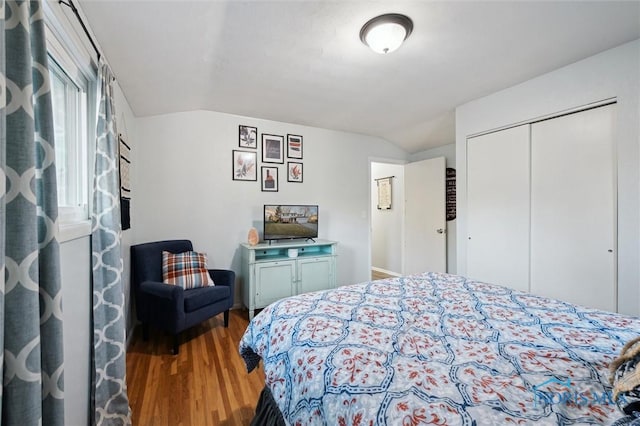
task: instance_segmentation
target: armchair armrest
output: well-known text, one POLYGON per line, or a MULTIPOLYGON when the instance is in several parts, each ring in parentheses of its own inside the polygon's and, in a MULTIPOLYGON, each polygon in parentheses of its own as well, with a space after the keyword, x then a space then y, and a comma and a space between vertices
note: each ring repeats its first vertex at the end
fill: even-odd
POLYGON ((140 317, 141 321, 150 323, 157 327, 173 333, 175 333, 182 329, 185 317, 184 306, 184 289, 180 286, 151 281, 146 281, 140 284, 138 295, 143 301, 144 311, 140 317))
POLYGON ((183 293, 184 291, 182 287, 159 282, 145 281, 140 286, 140 290, 146 294, 152 297, 162 299, 168 299, 173 300, 177 302, 181 297, 183 300, 183 293))
POLYGON ((209 273, 216 285, 234 286, 235 281, 235 275, 234 271, 229 270, 215 269, 208 269, 209 273))
POLYGON ((213 280, 216 285, 222 285, 230 287, 230 296, 229 307, 233 306, 233 302, 235 294, 235 272, 230 270, 216 269, 208 269, 209 273, 213 280))

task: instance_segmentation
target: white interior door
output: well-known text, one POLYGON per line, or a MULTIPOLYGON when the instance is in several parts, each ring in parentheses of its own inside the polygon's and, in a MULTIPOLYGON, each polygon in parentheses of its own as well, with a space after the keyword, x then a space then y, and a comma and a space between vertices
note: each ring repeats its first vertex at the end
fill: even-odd
POLYGON ((615 270, 616 260, 615 220, 616 214, 613 131, 615 120, 615 104, 601 107, 532 124, 531 143, 531 292, 603 310, 615 311, 617 307, 616 298, 615 270))
POLYGON ((403 273, 406 275, 424 272, 446 272, 446 233, 445 210, 445 157, 439 157, 405 165, 405 215, 404 240, 405 244, 403 273))
POLYGON ((529 124, 467 139, 467 195, 468 211, 467 276, 473 279, 502 285, 522 291, 529 291, 529 124))

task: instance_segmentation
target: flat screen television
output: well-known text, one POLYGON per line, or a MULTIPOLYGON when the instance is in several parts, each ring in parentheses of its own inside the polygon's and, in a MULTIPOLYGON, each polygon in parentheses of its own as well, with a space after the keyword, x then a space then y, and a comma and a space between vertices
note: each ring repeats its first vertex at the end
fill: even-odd
POLYGON ((264 205, 264 223, 263 236, 264 240, 299 239, 313 239, 318 237, 318 205, 264 205))

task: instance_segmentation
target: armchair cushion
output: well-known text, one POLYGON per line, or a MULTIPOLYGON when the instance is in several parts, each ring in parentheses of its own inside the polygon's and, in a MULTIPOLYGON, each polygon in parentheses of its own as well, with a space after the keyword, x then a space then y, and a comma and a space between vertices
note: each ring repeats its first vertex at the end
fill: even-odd
POLYGON ((187 313, 193 312, 201 308, 215 303, 230 298, 230 288, 227 286, 212 286, 210 287, 197 288, 184 291, 184 311, 187 313))
POLYGON ((207 270, 207 254, 190 251, 175 254, 167 251, 162 251, 162 263, 163 283, 177 285, 185 289, 190 289, 214 285, 213 281, 210 276, 207 270))

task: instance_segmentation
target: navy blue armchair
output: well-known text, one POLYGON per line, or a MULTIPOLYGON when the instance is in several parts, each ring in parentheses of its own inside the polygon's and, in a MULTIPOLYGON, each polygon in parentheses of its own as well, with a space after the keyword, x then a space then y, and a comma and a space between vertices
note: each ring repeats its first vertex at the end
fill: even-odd
POLYGON ((143 338, 147 340, 150 325, 173 334, 173 353, 178 354, 180 341, 180 332, 221 313, 224 313, 224 326, 228 328, 229 310, 233 306, 235 273, 229 270, 210 269, 209 273, 217 285, 186 290, 179 286, 162 283, 162 252, 179 253, 194 250, 190 240, 169 240, 135 245, 131 246, 132 283, 135 297, 137 316, 143 327, 143 338))

